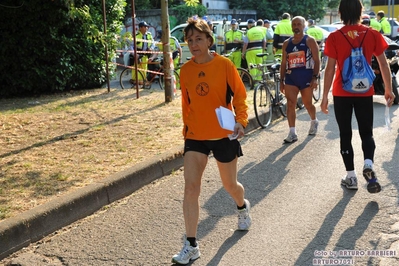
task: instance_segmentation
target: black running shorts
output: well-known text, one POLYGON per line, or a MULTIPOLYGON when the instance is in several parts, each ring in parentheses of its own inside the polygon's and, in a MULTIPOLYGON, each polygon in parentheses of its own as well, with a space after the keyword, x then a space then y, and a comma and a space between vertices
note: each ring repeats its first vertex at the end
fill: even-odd
POLYGON ((228 138, 224 138, 219 140, 203 140, 205 141, 187 139, 185 140, 184 149, 184 153, 191 151, 199 152, 204 154, 209 155, 211 150, 216 160, 223 163, 227 163, 233 161, 237 157, 243 156, 243 155, 240 143, 238 140, 231 140, 228 138))

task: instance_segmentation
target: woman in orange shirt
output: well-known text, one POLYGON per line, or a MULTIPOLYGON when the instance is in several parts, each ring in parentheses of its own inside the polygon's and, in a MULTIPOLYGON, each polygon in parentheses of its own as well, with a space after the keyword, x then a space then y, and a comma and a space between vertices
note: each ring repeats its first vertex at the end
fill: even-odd
POLYGON ((199 199, 202 175, 205 168, 211 151, 216 159, 221 179, 224 187, 236 203, 238 210, 238 230, 248 230, 251 224, 251 219, 249 215, 250 205, 249 201, 244 198, 244 187, 237 180, 237 158, 243 155, 240 144, 237 138, 244 135, 244 128, 248 122, 246 98, 246 90, 233 63, 229 59, 215 53, 211 53, 209 49, 214 43, 212 33, 205 20, 192 18, 188 20, 188 24, 184 31, 186 41, 193 56, 189 61, 181 67, 180 80, 182 92, 182 109, 184 126, 183 133, 185 141, 184 148, 184 172, 185 184, 183 206, 186 234, 186 239, 182 250, 171 259, 173 263, 186 264, 200 256, 199 246, 196 240, 197 228, 199 217, 199 199), (236 123, 234 127, 234 132, 221 128, 214 110, 221 106, 234 111, 236 123), (228 136, 231 132, 236 138, 230 140, 228 136))

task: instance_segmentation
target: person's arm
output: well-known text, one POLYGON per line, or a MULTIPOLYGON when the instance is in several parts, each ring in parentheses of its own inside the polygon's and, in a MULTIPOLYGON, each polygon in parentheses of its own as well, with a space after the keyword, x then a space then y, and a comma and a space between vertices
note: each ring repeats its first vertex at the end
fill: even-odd
POLYGON ((329 57, 328 57, 326 66, 324 74, 324 85, 322 99, 320 106, 323 113, 328 114, 328 94, 330 90, 333 80, 335 71, 336 59, 329 57))
POLYGON ((382 78, 384 83, 385 91, 385 98, 388 104, 391 105, 393 104, 393 101, 395 97, 392 90, 392 83, 390 67, 389 67, 384 51, 383 53, 377 56, 376 57, 379 64, 380 69, 382 78))
POLYGON ((235 115, 236 123, 234 127, 234 135, 240 137, 244 136, 245 131, 244 130, 248 123, 248 106, 246 101, 247 97, 246 90, 244 85, 242 81, 234 64, 232 62, 228 68, 228 82, 232 89, 234 94, 232 101, 232 105, 235 115))
POLYGON ((153 39, 152 34, 149 34, 150 38, 151 41, 149 46, 149 50, 153 51, 155 49, 155 45, 154 38, 153 39))
POLYGON ((287 55, 286 48, 288 44, 289 39, 285 40, 282 47, 282 54, 280 70, 280 91, 285 94, 285 87, 284 89, 285 82, 285 78, 287 66, 287 55))
POLYGON ((248 44, 248 40, 246 36, 244 38, 244 42, 242 50, 242 57, 245 58, 246 51, 248 44))
POLYGON ((182 133, 185 140, 186 138, 186 136, 187 132, 186 132, 188 125, 187 126, 188 120, 188 115, 190 111, 189 97, 188 96, 187 90, 184 85, 185 84, 184 80, 186 76, 184 69, 184 66, 181 70, 180 75, 180 80, 181 96, 182 117, 183 123, 183 128, 182 133))

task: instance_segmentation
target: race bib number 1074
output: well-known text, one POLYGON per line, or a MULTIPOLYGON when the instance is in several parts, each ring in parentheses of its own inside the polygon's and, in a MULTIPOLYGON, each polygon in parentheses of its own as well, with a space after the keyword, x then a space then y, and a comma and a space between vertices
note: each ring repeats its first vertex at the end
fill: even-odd
POLYGON ((292 52, 288 54, 288 57, 289 69, 303 67, 305 66, 306 62, 305 52, 303 51, 299 51, 295 52, 292 52))

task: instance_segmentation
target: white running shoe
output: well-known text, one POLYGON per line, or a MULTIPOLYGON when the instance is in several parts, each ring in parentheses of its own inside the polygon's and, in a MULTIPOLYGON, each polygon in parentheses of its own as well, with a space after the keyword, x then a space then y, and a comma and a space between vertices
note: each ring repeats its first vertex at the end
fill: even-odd
POLYGON ((240 210, 236 211, 238 212, 238 230, 249 230, 251 223, 252 220, 249 213, 250 211, 250 202, 246 199, 244 199, 246 207, 245 209, 240 210))
POLYGON ((292 143, 298 140, 298 136, 295 134, 290 132, 287 137, 288 138, 284 139, 284 143, 292 143))
POLYGON ((343 177, 341 181, 341 185, 345 186, 348 189, 352 190, 356 190, 358 189, 357 182, 357 177, 352 177, 347 176, 343 177))
POLYGON ((317 133, 319 122, 318 120, 314 120, 316 121, 311 121, 311 125, 308 133, 310 135, 315 135, 317 133))
POLYGON ((182 264, 188 264, 190 261, 198 259, 200 256, 199 246, 198 242, 196 247, 191 247, 189 241, 185 240, 184 245, 180 252, 177 254, 173 256, 172 261, 173 263, 182 264))

